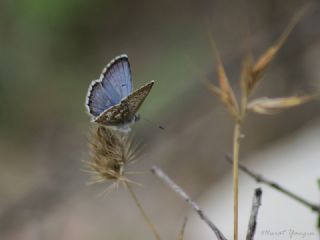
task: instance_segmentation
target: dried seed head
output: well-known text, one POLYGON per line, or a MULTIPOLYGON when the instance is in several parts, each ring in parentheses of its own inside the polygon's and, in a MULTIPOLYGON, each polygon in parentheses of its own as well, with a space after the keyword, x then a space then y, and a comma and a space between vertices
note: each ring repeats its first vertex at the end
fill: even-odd
POLYGON ((244 64, 244 73, 247 72, 247 76, 243 80, 242 86, 244 96, 248 97, 257 84, 262 78, 266 70, 284 44, 288 37, 291 32, 297 24, 301 18, 311 5, 307 4, 299 11, 294 15, 286 28, 277 41, 262 54, 255 62, 250 59, 250 61, 244 64))
POLYGON ((218 97, 220 100, 227 108, 233 117, 237 119, 239 117, 238 110, 238 103, 233 90, 231 87, 229 80, 226 74, 224 66, 221 59, 215 43, 213 38, 211 34, 209 34, 209 38, 211 42, 212 50, 217 63, 217 76, 219 83, 219 87, 216 86, 209 82, 207 83, 208 87, 214 95, 218 97))
POLYGON ((123 182, 130 181, 124 177, 125 168, 128 164, 134 160, 137 155, 138 147, 134 146, 132 139, 127 135, 103 126, 99 126, 92 130, 89 142, 90 152, 92 158, 88 165, 90 172, 94 173, 94 177, 93 182, 101 182, 111 180, 123 182))
POLYGON ((256 99, 252 101, 248 104, 248 109, 254 112, 261 114, 274 114, 293 107, 301 105, 317 98, 319 96, 315 95, 307 95, 303 96, 294 96, 288 97, 274 98, 270 98, 264 97, 256 99))

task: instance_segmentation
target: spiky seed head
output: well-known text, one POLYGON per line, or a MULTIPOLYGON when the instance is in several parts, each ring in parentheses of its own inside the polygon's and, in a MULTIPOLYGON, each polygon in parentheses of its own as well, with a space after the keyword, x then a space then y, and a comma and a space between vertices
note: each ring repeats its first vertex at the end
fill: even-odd
POLYGON ((103 126, 99 126, 92 129, 89 141, 91 160, 88 164, 90 171, 94 173, 94 182, 101 182, 110 180, 119 181, 129 181, 124 175, 126 166, 136 157, 138 148, 134 145, 131 137, 126 134, 120 132, 103 126))

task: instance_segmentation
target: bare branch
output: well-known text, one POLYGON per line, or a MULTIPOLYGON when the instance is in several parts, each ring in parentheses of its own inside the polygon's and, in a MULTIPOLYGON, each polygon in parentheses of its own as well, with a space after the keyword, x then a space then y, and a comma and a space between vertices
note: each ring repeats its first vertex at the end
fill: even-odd
MULTIPOLYGON (((239 169, 251 177, 256 181, 260 183, 264 184, 278 191, 295 200, 301 204, 311 209, 312 211, 320 213, 320 205, 319 205, 312 203, 305 199, 286 189, 277 183, 267 179, 261 175, 254 172, 250 170, 245 166, 243 164, 239 163, 239 169)), ((233 162, 232 158, 227 154, 226 156, 226 160, 230 163, 232 164, 233 162)))
POLYGON ((257 188, 254 193, 252 205, 251 211, 248 228, 246 239, 247 240, 253 240, 254 238, 256 228, 257 224, 257 217, 259 208, 261 205, 261 200, 262 192, 261 188, 257 188))
POLYGON ((227 240, 226 238, 221 232, 212 222, 204 213, 196 203, 192 200, 190 198, 187 194, 162 171, 159 167, 155 166, 153 166, 151 170, 153 174, 154 174, 159 178, 166 184, 175 192, 189 204, 192 208, 200 217, 212 230, 215 234, 218 240, 227 240))

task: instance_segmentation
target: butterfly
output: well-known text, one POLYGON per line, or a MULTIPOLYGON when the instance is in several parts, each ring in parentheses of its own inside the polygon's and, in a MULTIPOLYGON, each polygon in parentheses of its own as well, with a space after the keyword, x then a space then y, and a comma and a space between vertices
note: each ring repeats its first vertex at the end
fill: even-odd
POLYGON ((154 80, 134 91, 133 90, 132 77, 129 60, 127 55, 123 54, 114 58, 104 69, 99 79, 92 81, 87 92, 86 103, 86 108, 92 119, 91 121, 105 126, 112 127, 125 132, 131 131, 128 125, 139 120, 138 111, 145 99, 148 95, 154 84, 154 80))

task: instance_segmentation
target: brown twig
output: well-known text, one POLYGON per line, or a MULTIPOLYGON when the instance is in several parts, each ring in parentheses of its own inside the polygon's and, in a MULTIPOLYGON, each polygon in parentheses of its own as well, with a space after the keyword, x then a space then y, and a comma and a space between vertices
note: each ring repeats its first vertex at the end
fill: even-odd
POLYGON ((166 184, 175 192, 189 204, 192 208, 200 217, 212 230, 215 234, 218 240, 227 240, 225 236, 222 233, 214 224, 204 213, 200 208, 185 192, 158 167, 157 166, 153 166, 151 170, 153 174, 154 174, 159 178, 166 184))
MULTIPOLYGON (((315 204, 310 202, 286 189, 277 183, 269 180, 262 176, 262 175, 255 173, 247 168, 247 167, 240 163, 239 164, 239 169, 241 170, 252 178, 259 183, 261 183, 266 185, 278 191, 295 200, 301 204, 311 209, 312 211, 320 213, 320 205, 315 204)), ((226 155, 226 160, 230 163, 232 164, 233 162, 232 158, 228 155, 226 155)))
POLYGON ((255 188, 253 199, 251 211, 248 228, 246 239, 247 240, 253 240, 254 238, 256 228, 257 224, 257 217, 259 208, 261 205, 261 200, 262 192, 261 188, 257 188, 256 190, 255 188))

